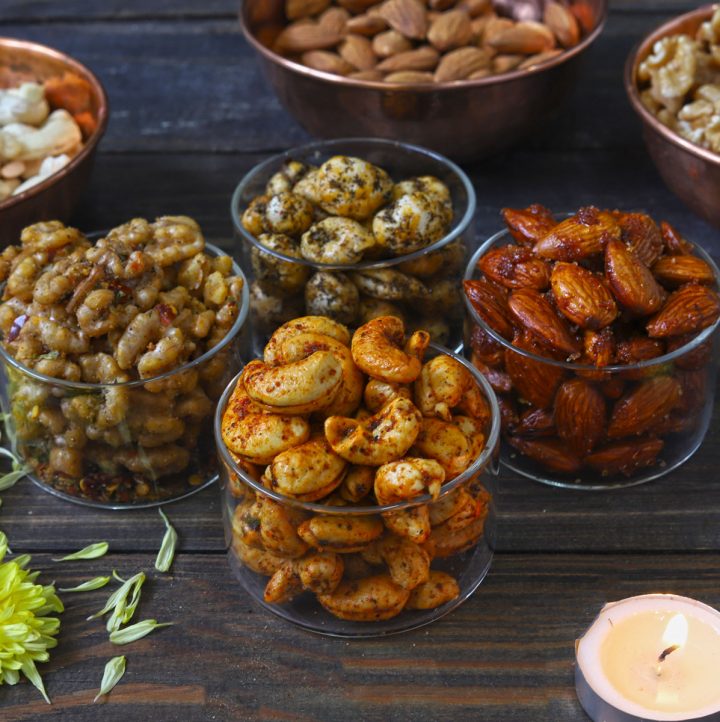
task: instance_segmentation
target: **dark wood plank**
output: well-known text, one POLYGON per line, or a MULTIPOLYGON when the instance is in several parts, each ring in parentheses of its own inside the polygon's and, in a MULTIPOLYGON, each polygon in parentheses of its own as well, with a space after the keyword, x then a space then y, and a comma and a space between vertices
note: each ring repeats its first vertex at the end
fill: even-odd
MULTIPOLYGON (((54 707, 48 708, 27 683, 3 690, 2 719, 8 722, 53 719, 81 722, 135 719, 230 720, 359 720, 374 721, 484 719, 496 722, 575 722, 583 718, 573 688, 573 643, 605 602, 627 596, 661 590, 692 596, 716 606, 720 604, 720 554, 698 555, 590 556, 498 555, 486 581, 465 605, 431 626, 384 640, 347 641, 311 635, 271 616, 253 602, 231 576, 224 556, 180 555, 170 576, 152 573, 144 588, 138 616, 177 623, 121 650, 108 643, 103 624, 85 618, 101 606, 109 591, 64 596, 66 605, 59 645, 42 671, 54 707), (119 653, 127 654, 127 674, 102 706, 91 706, 107 658, 119 653)), ((92 562, 55 565, 40 555, 32 563, 65 586, 116 567, 122 575, 151 567, 149 556, 110 557, 92 562)))

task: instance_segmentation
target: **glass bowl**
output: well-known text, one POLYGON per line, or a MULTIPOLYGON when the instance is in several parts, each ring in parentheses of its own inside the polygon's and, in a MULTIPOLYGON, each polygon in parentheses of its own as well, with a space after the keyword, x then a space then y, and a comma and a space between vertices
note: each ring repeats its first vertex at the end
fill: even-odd
MULTIPOLYGON (((245 281, 238 318, 222 341, 192 362, 155 377, 114 384, 101 384, 69 381, 44 375, 18 362, 0 344, 0 400, 11 450, 29 467, 28 477, 40 488, 63 499, 88 506, 116 509, 151 507, 187 496, 213 483, 218 477, 213 451, 213 437, 210 423, 216 402, 232 374, 241 366, 245 324, 249 306, 249 290, 245 281), (81 461, 68 462, 67 468, 77 467, 75 473, 60 474, 51 470, 51 454, 58 455, 57 462, 68 451, 55 443, 54 437, 65 429, 66 411, 73 414, 76 425, 84 409, 111 408, 117 404, 126 408, 124 420, 106 432, 113 436, 88 442, 88 420, 77 443, 82 449, 81 461), (162 430, 165 420, 176 441, 159 447, 142 443, 143 435, 162 430), (192 395, 195 388, 203 391, 206 398, 192 395), (153 420, 153 430, 147 429, 145 422, 153 420)), ((210 256, 226 255, 218 248, 206 242, 205 249, 210 256)), ((244 279, 244 274, 237 264, 233 262, 233 273, 244 279)))
MULTIPOLYGON (((444 485, 436 502, 427 494, 409 501, 386 505, 358 505, 336 506, 301 501, 283 495, 266 487, 241 466, 222 440, 221 422, 229 398, 239 377, 234 378, 219 401, 215 417, 215 434, 220 464, 220 483, 226 544, 232 573, 255 601, 272 613, 307 630, 330 636, 345 637, 377 637, 405 631, 426 625, 453 610, 469 597, 481 583, 489 570, 495 545, 496 529, 493 476, 497 474, 496 453, 500 430, 499 410, 491 387, 481 374, 464 359, 437 345, 431 343, 432 355, 444 353, 458 360, 471 372, 491 410, 484 450, 467 469, 444 485), (459 587, 459 595, 432 610, 404 610, 388 620, 367 622, 347 621, 334 616, 324 609, 311 592, 304 592, 282 605, 264 601, 264 592, 270 575, 275 571, 258 562, 253 556, 259 550, 246 545, 234 527, 242 513, 258 498, 275 501, 298 519, 307 519, 318 514, 352 521, 362 518, 377 518, 386 512, 395 512, 438 503, 452 494, 463 490, 469 492, 483 510, 468 526, 457 526, 457 534, 473 529, 472 536, 468 535, 468 547, 444 558, 435 558, 430 569, 446 572, 454 577, 459 587)), ((341 554, 345 558, 344 569, 347 577, 350 555, 341 554)))
MULTIPOLYGON (((317 272, 328 273, 349 283, 342 274, 390 269, 408 274, 421 281, 432 293, 426 298, 413 298, 398 302, 387 298, 377 300, 392 302, 396 309, 385 309, 384 315, 398 315, 405 318, 411 328, 427 328, 437 342, 454 348, 461 341, 463 311, 459 282, 467 256, 466 242, 475 212, 475 192, 466 174, 448 159, 432 151, 399 142, 368 138, 352 138, 311 143, 272 157, 252 169, 237 186, 231 201, 231 213, 236 233, 241 240, 243 264, 251 274, 251 317, 253 332, 253 352, 259 356, 267 339, 278 325, 303 314, 334 316, 332 312, 306 309, 304 290, 284 292, 275 278, 257 279, 258 271, 281 260, 306 270, 307 280, 318 279, 317 272), (326 264, 286 255, 263 245, 243 227, 241 220, 243 212, 253 198, 264 193, 267 182, 290 158, 315 166, 336 154, 360 157, 386 170, 396 182, 416 175, 433 175, 445 183, 451 192, 453 211, 452 227, 444 237, 427 247, 403 256, 365 261, 354 264, 326 264)), ((333 304, 336 320, 353 328, 360 319, 355 307, 348 312, 348 303, 333 304)), ((361 293, 356 305, 365 298, 361 293)))
MULTIPOLYGON (((634 364, 597 366, 555 360, 516 347, 485 323, 466 297, 465 354, 481 365, 497 394, 503 420, 500 459, 502 464, 520 475, 552 486, 585 490, 600 490, 633 486, 657 479, 681 465, 692 456, 702 443, 712 417, 718 362, 718 320, 684 345, 664 355, 634 364), (641 435, 623 435, 621 423, 617 425, 612 439, 601 436, 588 455, 579 457, 555 435, 552 407, 556 387, 573 380, 581 380, 600 392, 605 401, 606 421, 612 411, 620 422, 628 407, 620 404, 643 385, 649 394, 654 389, 660 394, 677 393, 682 400, 669 415, 664 408, 648 411, 641 435), (508 360, 524 372, 528 381, 521 393, 505 370, 508 360), (485 362, 494 354, 496 361, 489 365, 485 362)), ((508 230, 502 230, 492 236, 479 247, 468 263, 464 280, 480 278, 477 261, 491 249, 515 243, 508 230)), ((717 289, 720 272, 710 256, 697 244, 693 251, 712 268, 717 289)))

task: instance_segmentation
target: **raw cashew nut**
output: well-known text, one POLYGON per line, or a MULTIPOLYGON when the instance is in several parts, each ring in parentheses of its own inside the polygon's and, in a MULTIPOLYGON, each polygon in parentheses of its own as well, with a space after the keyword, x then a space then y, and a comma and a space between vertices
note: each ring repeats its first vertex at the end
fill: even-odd
POLYGON ((298 534, 309 545, 321 551, 330 551, 340 553, 346 553, 359 551, 381 536, 384 530, 383 524, 377 516, 318 515, 304 522, 298 528, 298 534))
POLYGON ((458 597, 461 592, 458 583, 450 574, 437 570, 431 570, 427 581, 413 589, 405 606, 409 610, 424 610, 436 608, 458 597))
POLYGON ((293 447, 277 455, 266 471, 271 488, 285 495, 305 501, 314 501, 328 495, 341 483, 347 465, 345 460, 334 453, 323 436, 317 436, 302 444, 293 447))
POLYGON ((388 535, 373 543, 370 548, 362 553, 363 557, 371 564, 377 563, 376 555, 387 565, 389 573, 393 581, 405 589, 411 590, 428 580, 430 572, 430 557, 424 549, 406 538, 393 535, 388 535))
POLYGON ((273 366, 288 363, 289 359, 285 356, 284 345, 287 340, 297 335, 305 333, 313 333, 331 337, 342 344, 349 347, 350 341, 350 333, 346 326, 324 316, 304 316, 289 321, 275 330, 264 349, 264 360, 266 364, 273 366))
POLYGON ((304 414, 319 410, 329 405, 337 393, 342 380, 342 371, 341 364, 333 354, 327 351, 318 351, 304 359, 279 366, 268 366, 262 361, 252 361, 246 367, 243 375, 245 388, 249 396, 256 402, 264 405, 268 410, 293 414, 304 414))
POLYGON ((377 413, 361 421, 343 416, 332 416, 325 420, 325 435, 334 452, 351 463, 363 465, 378 466, 403 457, 414 442, 419 432, 421 419, 420 413, 410 400, 400 397, 393 400, 377 413))
POLYGON ((410 592, 397 584, 386 573, 361 579, 344 581, 330 594, 318 595, 318 600, 327 611, 339 618, 350 621, 363 622, 379 621, 389 619, 400 613, 409 598, 410 592))
POLYGON ((473 459, 470 452, 470 444, 468 438, 458 426, 442 420, 429 417, 422 420, 420 431, 414 445, 417 455, 436 460, 444 469, 447 479, 451 479, 461 473, 469 466, 473 459))
POLYGON ((14 159, 25 161, 41 159, 66 153, 82 142, 82 134, 79 127, 71 115, 65 109, 59 109, 52 112, 41 127, 37 128, 21 123, 12 123, 5 126, 4 131, 14 136, 22 145, 22 150, 14 159))
POLYGON ((451 409, 459 405, 473 386, 480 393, 471 374, 461 363, 446 355, 440 355, 424 364, 420 375, 415 384, 415 401, 424 416, 437 416, 447 421, 451 421, 451 409))
POLYGON ((404 347, 404 324, 398 317, 386 316, 373 319, 358 329, 352 339, 351 347, 353 358, 359 368, 373 378, 392 383, 404 384, 413 382, 420 375, 423 355, 430 340, 429 334, 420 330, 412 335, 404 347))
POLYGON ((222 420, 221 431, 223 440, 230 450, 253 463, 268 464, 280 453, 306 441, 310 434, 309 425, 305 419, 297 416, 267 413, 248 396, 241 376, 230 398, 222 420))
POLYGON ((379 504, 384 505, 409 500, 426 493, 436 498, 446 477, 445 471, 441 465, 433 459, 418 458, 408 457, 400 460, 384 464, 376 472, 374 487, 375 495, 379 504))

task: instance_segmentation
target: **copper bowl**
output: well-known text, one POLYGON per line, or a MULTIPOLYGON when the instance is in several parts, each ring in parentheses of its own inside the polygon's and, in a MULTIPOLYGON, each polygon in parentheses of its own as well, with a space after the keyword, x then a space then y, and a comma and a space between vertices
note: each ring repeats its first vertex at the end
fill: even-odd
POLYGON ((8 75, 12 84, 32 80, 41 82, 69 71, 81 77, 89 83, 91 95, 91 111, 96 125, 95 130, 84 141, 84 147, 66 166, 43 181, 24 192, 0 202, 0 246, 17 242, 21 229, 35 222, 54 219, 65 221, 69 218, 88 182, 97 145, 105 131, 108 119, 108 104, 105 92, 100 82, 93 73, 77 61, 61 52, 39 44, 23 40, 0 37, 0 87, 8 83, 8 75))
POLYGON ((644 139, 649 153, 666 185, 688 206, 696 213, 714 225, 720 227, 720 155, 687 140, 659 121, 642 103, 639 96, 637 80, 638 65, 651 53, 654 43, 666 36, 681 33, 694 35, 701 23, 709 19, 714 9, 713 5, 706 5, 665 23, 643 39, 630 55, 625 65, 625 87, 632 106, 642 121, 644 139))
POLYGON ((607 13, 607 0, 587 0, 595 19, 594 29, 577 45, 539 66, 478 79, 437 85, 419 84, 395 85, 382 82, 357 80, 314 70, 277 54, 261 43, 255 32, 265 23, 285 23, 283 0, 244 0, 240 14, 241 26, 248 41, 258 54, 262 68, 283 104, 305 129, 314 135, 325 138, 360 136, 394 139, 430 148, 450 157, 464 161, 489 155, 505 149, 535 130, 560 107, 575 78, 580 57, 601 32, 607 13))

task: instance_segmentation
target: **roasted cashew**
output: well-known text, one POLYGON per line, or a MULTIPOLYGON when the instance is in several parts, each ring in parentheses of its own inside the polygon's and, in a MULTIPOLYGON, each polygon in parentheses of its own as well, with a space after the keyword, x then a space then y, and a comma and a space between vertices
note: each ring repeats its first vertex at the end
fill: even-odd
POLYGON ((366 406, 370 411, 375 412, 382 408, 393 399, 400 396, 412 400, 412 394, 409 386, 400 384, 392 383, 371 378, 367 383, 363 395, 364 401, 366 406))
POLYGON ((388 249, 393 256, 405 255, 426 247, 443 237, 447 227, 445 212, 441 204, 434 198, 422 192, 413 192, 402 195, 375 215, 372 225, 373 234, 378 244, 388 249))
POLYGON ((452 423, 456 425, 461 430, 468 440, 471 462, 477 459, 484 450, 486 442, 485 430, 486 426, 483 421, 471 417, 463 416, 455 416, 452 423))
POLYGON ((289 560, 282 563, 267 582, 263 596, 265 602, 269 603, 280 604, 288 602, 303 591, 302 583, 299 577, 295 572, 294 565, 289 560))
POLYGON ((327 611, 339 618, 350 621, 363 622, 381 621, 392 618, 401 612, 411 593, 394 582, 387 573, 361 579, 344 581, 330 594, 318 595, 318 600, 327 611))
POLYGON ((247 395, 241 375, 230 398, 222 420, 221 431, 223 440, 231 451, 256 464, 269 464, 280 453, 306 441, 310 434, 309 425, 305 419, 297 416, 267 413, 247 395))
POLYGON ((364 253, 375 245, 375 240, 372 234, 361 224, 353 219, 331 216, 312 225, 302 236, 300 246, 300 252, 304 258, 318 263, 345 264, 354 264, 362 260, 364 253))
POLYGON ((398 535, 406 538, 417 544, 425 542, 430 535, 431 529, 428 506, 424 505, 407 509, 403 509, 393 512, 384 512, 382 516, 384 524, 389 530, 398 535))
POLYGON ((373 488, 375 473, 375 467, 354 465, 350 467, 341 484, 338 489, 340 497, 347 502, 352 503, 356 503, 365 498, 373 488))
POLYGON ((436 608, 458 597, 461 592, 458 583, 450 574, 437 570, 431 570, 427 581, 413 589, 405 606, 409 610, 426 610, 436 608))
POLYGON ((254 572, 268 576, 273 574, 287 561, 285 558, 266 550, 253 547, 247 545, 239 537, 233 536, 232 549, 238 558, 254 572))
POLYGON ((359 328, 352 338, 351 347, 353 358, 359 368, 373 378, 393 383, 412 383, 421 374, 422 358, 430 340, 429 335, 421 330, 413 334, 404 346, 404 324, 398 317, 387 316, 375 318, 359 328))
POLYGON ((275 330, 265 347, 263 357, 266 364, 273 366, 287 363, 290 359, 286 357, 284 346, 287 340, 297 335, 307 333, 320 334, 324 336, 328 336, 344 345, 349 347, 350 341, 350 333, 346 326, 324 316, 306 316, 296 318, 284 324, 275 330))
POLYGON ((346 553, 359 551, 383 534, 384 529, 382 521, 376 516, 326 515, 318 515, 302 523, 298 528, 298 535, 309 545, 321 551, 330 551, 340 553, 346 553))
POLYGON ((260 534, 264 547, 268 550, 288 558, 296 558, 302 556, 307 550, 308 546, 297 534, 297 527, 306 519, 306 514, 299 510, 259 495, 256 504, 256 511, 260 526, 260 534))
POLYGON ((429 508, 431 525, 434 527, 440 525, 459 514, 470 514, 471 520, 479 515, 482 506, 481 502, 466 489, 462 487, 446 495, 441 499, 430 504, 429 508))
POLYGON ((437 496, 446 477, 445 469, 434 459, 406 457, 398 461, 389 462, 381 466, 376 472, 374 486, 375 495, 379 504, 384 505, 409 500, 426 493, 430 493, 433 498, 437 496))
POLYGON ((394 535, 387 535, 375 542, 361 554, 370 564, 376 564, 378 558, 387 565, 390 576, 394 582, 405 589, 411 590, 428 580, 430 571, 430 557, 424 549, 406 538, 394 535))
POLYGON ((325 434, 330 445, 337 454, 351 463, 363 465, 378 466, 402 457, 413 444, 419 432, 421 419, 420 413, 409 399, 399 397, 389 403, 375 415, 361 421, 343 416, 331 416, 325 420, 325 434))
POLYGON ((487 507, 482 507, 479 515, 470 523, 458 529, 447 522, 436 527, 433 527, 428 540, 435 558, 444 558, 466 550, 474 545, 482 535, 487 514, 487 507))
POLYGON ((393 269, 383 269, 359 271, 351 273, 351 278, 362 294, 384 301, 403 301, 412 302, 425 297, 429 294, 429 289, 420 281, 414 277, 393 269))
POLYGON ((420 431, 414 445, 414 449, 418 456, 436 460, 444 469, 447 479, 451 479, 461 473, 469 466, 473 459, 470 452, 470 444, 468 438, 458 426, 442 420, 429 417, 422 420, 420 431))
POLYGON ((301 581, 304 588, 318 594, 332 593, 341 582, 344 570, 344 560, 342 556, 333 552, 311 552, 294 562, 295 570, 301 581))
POLYGON ((346 467, 346 461, 334 453, 323 436, 317 436, 304 443, 293 447, 277 455, 269 466, 266 472, 271 488, 285 495, 305 501, 314 501, 328 495, 341 483, 346 467))
POLYGON ((470 372, 460 363, 451 357, 443 354, 432 359, 423 365, 421 373, 415 384, 415 402, 424 416, 437 416, 447 421, 451 420, 451 410, 462 402, 465 395, 469 393, 473 386, 478 387, 470 372))
POLYGON ((281 366, 268 366, 262 361, 252 361, 246 367, 243 375, 245 388, 251 398, 269 410, 291 414, 304 414, 320 410, 330 405, 338 392, 342 381, 342 367, 334 354, 328 351, 317 351, 302 360, 288 363, 281 366))

